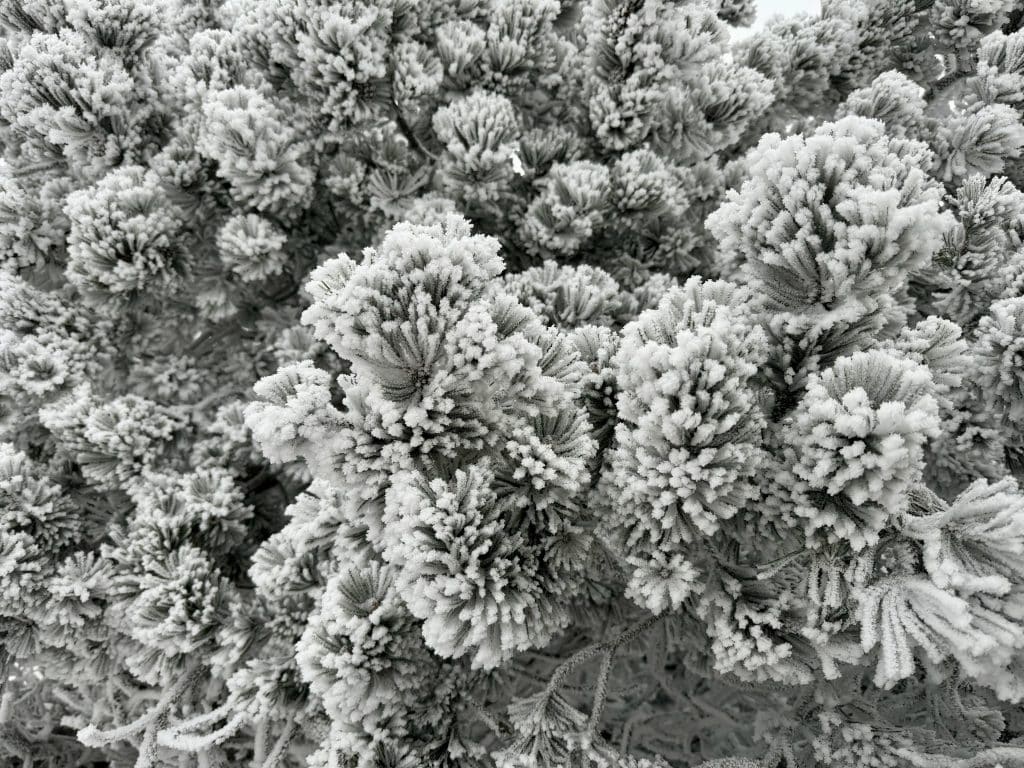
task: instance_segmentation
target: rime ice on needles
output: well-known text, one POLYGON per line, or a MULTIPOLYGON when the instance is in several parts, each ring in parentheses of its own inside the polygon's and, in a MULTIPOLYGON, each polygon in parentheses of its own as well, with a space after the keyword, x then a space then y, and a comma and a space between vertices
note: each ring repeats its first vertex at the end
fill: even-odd
POLYGON ((314 173, 307 165, 307 147, 297 136, 283 109, 255 89, 241 85, 211 94, 204 102, 203 118, 196 146, 202 155, 216 161, 218 175, 229 183, 233 196, 242 204, 251 206, 259 211, 286 215, 289 207, 300 206, 310 191, 314 173))
POLYGON ((1021 329, 1024 286, 1024 13, 1007 0, 828 0, 819 15, 779 18, 732 46, 729 26, 752 20, 749 0, 175 0, 0 0, 0 763, 287 768, 725 768, 1015 765, 1024 762, 1018 704, 1024 697, 1021 329))
POLYGON ((24 144, 23 152, 38 161, 56 157, 67 161, 72 169, 88 177, 100 176, 137 151, 143 140, 142 125, 152 114, 154 105, 147 102, 153 92, 139 86, 123 60, 108 49, 99 48, 82 32, 65 27, 57 33, 32 35, 19 49, 13 65, 0 76, 0 116, 13 125, 24 144))
POLYGON ((77 191, 69 196, 65 209, 71 224, 68 240, 68 278, 101 302, 109 296, 117 297, 166 291, 174 287, 185 271, 187 260, 185 244, 181 242, 182 214, 171 201, 154 175, 141 166, 125 166, 108 174, 93 187, 77 191))
POLYGON ((176 431, 184 427, 182 418, 173 411, 145 398, 129 394, 107 401, 99 400, 87 385, 82 385, 66 396, 40 410, 40 421, 65 444, 86 477, 101 487, 116 487, 138 476, 144 469, 152 467, 169 448, 176 431))
POLYGON ((321 697, 330 716, 352 732, 367 728, 372 735, 370 743, 353 743, 354 748, 366 750, 401 735, 414 714, 422 700, 422 686, 429 684, 427 677, 436 666, 396 588, 394 569, 373 561, 364 567, 349 568, 333 576, 324 587, 317 612, 313 614, 297 647, 299 664, 314 693, 321 697), (388 734, 394 728, 398 733, 388 734))
POLYGON ((260 280, 280 272, 287 257, 283 249, 287 237, 273 222, 254 214, 249 215, 233 217, 224 223, 217 236, 217 243, 222 262, 244 282, 260 280))
POLYGON ((975 359, 979 367, 979 385, 995 411, 1018 429, 1024 418, 1024 297, 1015 297, 993 302, 989 314, 982 318, 977 330, 977 343, 974 349, 975 359))
MULTIPOLYGON (((450 214, 441 224, 397 227, 357 265, 344 254, 314 271, 307 289, 315 300, 303 318, 351 367, 351 373, 338 379, 347 409, 342 414, 331 403, 328 375, 306 361, 282 370, 257 385, 263 400, 249 407, 247 417, 257 438, 278 461, 304 457, 312 473, 347 494, 342 515, 353 515, 347 525, 363 530, 374 579, 385 579, 408 622, 423 622, 413 631, 441 658, 468 657, 474 667, 494 668, 519 650, 542 645, 568 621, 568 605, 580 584, 583 561, 565 555, 567 545, 586 552, 585 514, 580 502, 594 449, 586 413, 579 399, 585 370, 575 348, 563 334, 545 328, 535 314, 497 291, 501 264, 495 240, 472 234, 466 221, 450 214)), ((343 685, 323 682, 323 691, 343 685)))
POLYGON ((924 542, 924 565, 932 579, 942 588, 951 586, 970 592, 976 591, 1005 594, 1024 581, 1021 554, 1024 549, 1024 500, 1015 481, 1008 478, 994 484, 979 479, 948 505, 940 504, 940 508, 927 515, 906 515, 903 530, 924 542))
POLYGON ((760 434, 765 421, 757 406, 752 380, 765 353, 763 332, 751 322, 747 292, 731 284, 691 278, 685 285, 669 292, 655 309, 646 312, 624 329, 624 339, 614 362, 617 370, 619 426, 604 478, 609 496, 609 517, 627 563, 635 569, 630 589, 652 609, 670 604, 659 593, 666 589, 673 607, 679 606, 695 573, 678 558, 698 536, 710 536, 757 493, 753 480, 760 461, 760 434))
POLYGON ((919 142, 888 138, 881 122, 853 116, 821 126, 809 137, 764 136, 750 160, 750 177, 739 191, 729 192, 728 202, 707 220, 726 253, 743 262, 748 281, 765 300, 767 309, 803 331, 861 317, 877 310, 912 271, 924 265, 938 248, 949 218, 938 210, 943 190, 926 172, 931 157, 928 148, 919 142))
POLYGON ((787 441, 793 453, 795 515, 804 518, 809 539, 820 530, 828 541, 847 540, 856 551, 876 542, 879 533, 907 503, 907 492, 921 478, 926 440, 939 434, 938 408, 934 397, 931 375, 926 367, 878 350, 841 358, 833 367, 810 380, 805 397, 797 409, 787 441))
POLYGON ((497 203, 503 195, 508 196, 507 186, 513 174, 513 158, 517 149, 517 141, 521 130, 517 113, 511 101, 505 96, 485 91, 475 91, 438 110, 433 117, 432 124, 435 134, 446 150, 439 163, 441 189, 449 194, 472 195, 465 202, 472 207, 497 203))
POLYGON ((555 164, 551 169, 542 192, 530 205, 522 224, 522 236, 530 248, 541 254, 549 253, 563 257, 572 255, 585 245, 599 227, 607 212, 611 187, 610 173, 605 166, 587 161, 578 161, 570 164, 555 164))

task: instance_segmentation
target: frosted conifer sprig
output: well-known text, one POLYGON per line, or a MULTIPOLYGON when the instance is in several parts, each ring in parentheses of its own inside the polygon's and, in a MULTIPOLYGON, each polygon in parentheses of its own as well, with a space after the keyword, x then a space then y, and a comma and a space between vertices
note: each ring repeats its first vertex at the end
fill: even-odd
POLYGON ((882 352, 866 352, 839 359, 833 367, 810 381, 805 397, 797 409, 789 442, 794 446, 795 514, 806 519, 808 536, 823 528, 827 538, 848 540, 855 550, 877 542, 878 533, 908 504, 908 491, 920 477, 926 440, 938 433, 938 413, 927 368, 882 352))
POLYGON ((751 177, 708 222, 726 251, 741 259, 750 284, 762 292, 770 311, 806 329, 854 320, 877 310, 912 271, 925 264, 938 247, 940 234, 946 228, 947 216, 939 212, 941 187, 925 173, 930 157, 926 145, 887 137, 882 123, 854 116, 822 126, 807 138, 766 136, 752 157, 751 177))
POLYGON ((701 536, 710 536, 757 493, 751 479, 758 467, 763 416, 756 407, 751 380, 764 357, 764 337, 760 328, 752 324, 745 291, 725 282, 702 282, 694 277, 681 287, 667 293, 658 306, 624 329, 622 345, 614 362, 618 372, 618 425, 604 476, 610 500, 609 520, 628 563, 636 567, 629 591, 644 595, 648 607, 664 609, 665 598, 657 594, 666 589, 674 608, 681 603, 696 572, 678 557, 701 536), (654 582, 665 585, 652 592, 654 582), (648 551, 653 561, 644 562, 648 551))

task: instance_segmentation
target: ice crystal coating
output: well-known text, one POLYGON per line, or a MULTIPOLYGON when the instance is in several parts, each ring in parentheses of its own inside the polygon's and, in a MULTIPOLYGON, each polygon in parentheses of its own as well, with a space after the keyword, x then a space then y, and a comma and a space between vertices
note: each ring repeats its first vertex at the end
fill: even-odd
POLYGON ((731 191, 727 203, 708 220, 725 251, 744 263, 750 284, 764 297, 769 310, 811 324, 834 323, 836 318, 867 314, 912 272, 927 263, 938 248, 947 219, 939 209, 942 188, 925 173, 930 162, 929 149, 920 142, 889 138, 881 122, 853 116, 822 126, 807 138, 770 135, 762 139, 750 161, 751 177, 739 191, 731 191))
POLYGON ((764 337, 744 307, 749 295, 732 284, 691 278, 685 285, 669 292, 654 310, 649 310, 624 329, 622 344, 616 356, 619 425, 615 428, 616 445, 606 460, 610 518, 626 559, 635 569, 629 587, 650 607, 667 601, 676 608, 688 592, 686 585, 694 579, 693 569, 677 559, 681 549, 700 535, 710 536, 758 493, 752 480, 760 463, 760 432, 765 423, 756 403, 751 380, 764 358, 764 337))
POLYGON ((1011 768, 1024 760, 1024 9, 1009 0, 822 0, 820 13, 767 19, 753 0, 0 0, 0 765, 210 768, 1011 768))
POLYGON ((793 464, 795 515, 805 518, 808 536, 823 528, 828 540, 845 539, 855 551, 877 542, 878 533, 906 506, 908 490, 921 478, 925 441, 939 432, 938 408, 932 393, 931 375, 925 367, 876 350, 839 359, 832 368, 811 379, 804 398, 795 413, 789 440, 795 455, 793 464))

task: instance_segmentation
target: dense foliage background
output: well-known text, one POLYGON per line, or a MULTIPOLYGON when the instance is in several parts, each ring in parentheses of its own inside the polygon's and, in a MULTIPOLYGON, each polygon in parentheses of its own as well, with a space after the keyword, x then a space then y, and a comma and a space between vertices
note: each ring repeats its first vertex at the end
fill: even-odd
POLYGON ((754 18, 750 0, 0 0, 0 755, 7 765, 300 768, 882 768, 1013 768, 1024 758, 1024 249, 1024 7, 1008 0, 832 0, 819 17, 780 19, 732 46, 729 30, 754 18))

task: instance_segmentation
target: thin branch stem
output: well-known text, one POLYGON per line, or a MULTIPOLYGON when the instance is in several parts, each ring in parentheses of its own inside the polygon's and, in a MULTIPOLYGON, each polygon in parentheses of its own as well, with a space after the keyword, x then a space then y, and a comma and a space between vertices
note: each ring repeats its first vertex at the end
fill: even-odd
POLYGON ((587 727, 587 732, 592 735, 596 732, 602 718, 607 700, 609 678, 614 658, 615 649, 608 649, 604 654, 596 685, 593 703, 587 727))
POLYGON ((273 747, 260 768, 276 768, 279 764, 297 730, 297 726, 294 720, 290 720, 276 741, 273 747))
POLYGON ((473 705, 474 714, 496 735, 500 737, 505 737, 510 733, 511 729, 506 725, 502 723, 493 715, 480 703, 474 700, 473 705))
POLYGON ((402 133, 414 148, 428 158, 432 160, 436 160, 437 156, 426 148, 419 139, 405 118, 397 102, 392 99, 392 106, 394 109, 394 115, 396 123, 402 133))
POLYGON ((254 750, 253 761, 254 765, 262 765, 266 758, 266 751, 268 731, 268 719, 264 717, 257 722, 254 735, 254 750))
POLYGON ((101 731, 93 725, 86 726, 78 732, 78 739, 87 746, 99 746, 126 739, 146 729, 168 711, 186 692, 195 682, 201 674, 201 669, 197 668, 187 672, 173 685, 168 687, 165 693, 151 709, 133 722, 107 731, 101 731))
POLYGON ((619 647, 633 640, 662 619, 662 615, 649 617, 636 625, 624 631, 611 640, 600 642, 586 647, 578 651, 563 662, 555 671, 545 690, 545 695, 552 695, 572 670, 601 652, 609 650, 613 651, 619 647))

